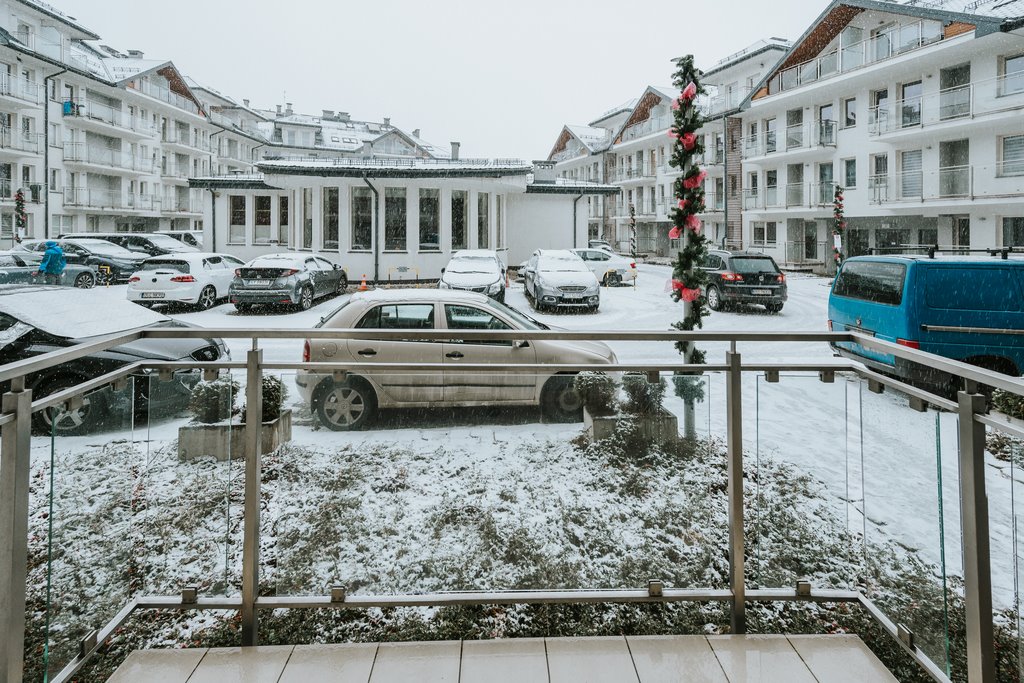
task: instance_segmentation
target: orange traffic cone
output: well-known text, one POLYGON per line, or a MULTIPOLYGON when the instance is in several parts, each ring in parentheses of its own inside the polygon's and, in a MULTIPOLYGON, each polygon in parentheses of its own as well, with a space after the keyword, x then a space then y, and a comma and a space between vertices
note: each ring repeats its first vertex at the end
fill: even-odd
POLYGON ((362 280, 360 286, 358 287, 358 291, 367 291, 370 289, 367 285, 366 279, 366 275, 364 273, 362 276, 362 280))

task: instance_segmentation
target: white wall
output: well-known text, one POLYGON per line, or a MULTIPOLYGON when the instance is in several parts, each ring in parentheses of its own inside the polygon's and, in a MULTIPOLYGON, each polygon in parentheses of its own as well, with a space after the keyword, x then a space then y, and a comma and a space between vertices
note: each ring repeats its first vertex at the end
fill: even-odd
POLYGON ((508 200, 508 220, 509 242, 508 265, 515 266, 528 259, 535 249, 565 249, 587 246, 587 204, 585 195, 576 205, 576 220, 573 224, 573 202, 578 195, 530 193, 510 196, 508 200))

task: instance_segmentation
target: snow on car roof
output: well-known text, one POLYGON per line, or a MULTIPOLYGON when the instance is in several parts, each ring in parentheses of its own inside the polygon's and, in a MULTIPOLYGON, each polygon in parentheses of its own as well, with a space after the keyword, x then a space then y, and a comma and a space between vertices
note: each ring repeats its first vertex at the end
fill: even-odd
POLYGON ((153 261, 157 262, 173 260, 185 261, 191 263, 199 263, 203 259, 211 257, 223 257, 229 255, 225 254, 212 252, 177 252, 169 254, 149 257, 145 262, 153 261))
POLYGON ((245 265, 250 268, 267 266, 274 267, 279 267, 286 264, 297 266, 301 268, 305 261, 306 256, 301 254, 277 253, 279 254, 269 254, 256 257, 245 265))
POLYGON ((452 255, 451 259, 462 258, 487 258, 496 259, 497 255, 495 251, 491 250, 483 250, 480 249, 476 250, 463 250, 457 251, 452 255))
POLYGON ((97 309, 96 295, 92 290, 61 287, 0 287, 0 312, 10 315, 18 320, 57 337, 77 339, 118 333, 167 322, 169 318, 125 300, 121 301, 104 300, 101 311, 97 309))
POLYGON ((402 300, 425 301, 436 301, 451 300, 481 302, 486 302, 489 298, 482 294, 472 292, 456 290, 422 289, 409 288, 405 289, 382 289, 359 292, 352 295, 352 301, 362 301, 369 302, 402 300))

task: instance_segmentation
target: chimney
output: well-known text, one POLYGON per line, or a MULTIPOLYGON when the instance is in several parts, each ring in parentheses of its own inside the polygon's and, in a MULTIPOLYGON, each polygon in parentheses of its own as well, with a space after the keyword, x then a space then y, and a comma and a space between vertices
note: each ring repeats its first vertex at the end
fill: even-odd
POLYGON ((277 106, 276 104, 276 113, 279 118, 282 114, 282 105, 278 104, 277 106))
POLYGON ((534 172, 534 184, 551 184, 555 183, 556 176, 555 169, 555 162, 545 160, 533 161, 534 172))
POLYGON ((373 156, 372 151, 372 142, 368 141, 364 141, 362 150, 363 152, 363 156, 368 158, 373 156))
POLYGON ((141 51, 136 49, 128 49, 127 53, 129 57, 139 59, 143 59, 145 54, 141 51))
POLYGON ((250 100, 248 99, 243 99, 243 103, 246 108, 249 108, 250 106, 250 100))
POLYGON ((459 155, 461 142, 452 141, 451 144, 451 160, 455 161, 459 160, 459 155))
POLYGON ((350 122, 350 116, 349 112, 339 111, 337 113, 337 119, 341 122, 350 122))
POLYGON ((286 103, 286 107, 285 114, 287 116, 291 116, 294 112, 293 107, 293 103, 286 103))
POLYGON ((421 130, 418 128, 412 131, 412 136, 416 138, 420 138, 420 136, 421 130))
POLYGON ((390 117, 384 117, 383 122, 383 126, 386 127, 390 127, 390 117))
POLYGON ((335 115, 334 110, 322 109, 322 119, 333 119, 335 115))

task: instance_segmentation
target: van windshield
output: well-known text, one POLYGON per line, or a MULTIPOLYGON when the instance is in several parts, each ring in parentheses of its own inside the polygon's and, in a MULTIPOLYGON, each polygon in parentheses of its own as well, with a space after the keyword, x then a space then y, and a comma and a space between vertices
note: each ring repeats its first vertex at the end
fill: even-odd
POLYGON ((833 295, 889 305, 901 305, 907 265, 900 263, 862 261, 852 261, 845 264, 836 279, 833 291, 833 295))

